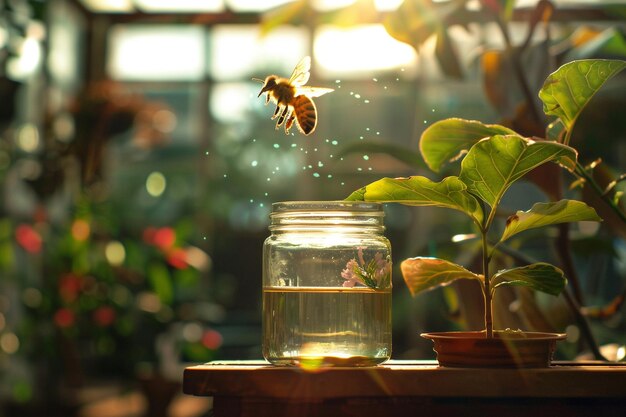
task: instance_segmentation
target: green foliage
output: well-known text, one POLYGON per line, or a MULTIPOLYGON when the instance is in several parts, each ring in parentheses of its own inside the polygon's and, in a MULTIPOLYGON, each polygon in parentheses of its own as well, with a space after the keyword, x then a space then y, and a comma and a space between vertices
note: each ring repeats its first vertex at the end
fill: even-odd
POLYGON ((427 257, 416 257, 405 260, 401 263, 401 270, 405 281, 412 295, 420 293, 443 285, 447 285, 458 279, 481 279, 480 275, 475 274, 459 265, 442 259, 427 257))
POLYGON ((556 296, 560 294, 564 287, 567 281, 564 276, 563 271, 550 264, 540 262, 521 267, 499 271, 493 275, 491 291, 495 291, 495 289, 505 285, 514 286, 522 286, 529 287, 534 290, 539 291, 556 296))
POLYGON ((561 200, 557 202, 547 203, 536 203, 529 211, 518 211, 507 219, 505 229, 500 240, 502 242, 523 231, 535 228, 569 222, 584 221, 602 221, 596 213, 594 209, 579 201, 571 200, 561 200))
POLYGON ((610 79, 626 67, 626 61, 594 59, 590 60, 580 60, 568 63, 562 66, 550 75, 545 81, 539 93, 539 97, 543 102, 543 109, 546 114, 558 117, 568 131, 571 131, 577 119, 585 107, 598 90, 610 79))
MULTIPOLYGON (((412 295, 441 286, 445 286, 458 279, 478 279, 482 284, 485 297, 485 323, 488 336, 492 333, 491 302, 494 291, 503 286, 522 286, 557 296, 563 289, 567 281, 562 270, 545 262, 489 273, 489 263, 496 247, 489 246, 488 239, 500 202, 511 185, 535 169, 549 162, 554 162, 574 173, 579 170, 577 151, 563 143, 551 140, 533 140, 500 125, 485 125, 480 122, 453 118, 435 123, 424 132, 420 140, 420 150, 426 164, 437 173, 444 164, 462 158, 459 176, 448 176, 438 183, 419 175, 406 178, 383 178, 353 192, 347 199, 396 203, 412 206, 432 206, 450 208, 467 214, 478 228, 482 244, 482 274, 475 273, 444 259, 418 257, 405 260, 401 265, 404 279, 412 295)), ((606 81, 626 66, 624 61, 589 60, 566 64, 549 77, 540 93, 547 114, 559 116, 562 130, 570 134, 575 121, 591 98, 606 81)), ((583 202, 571 199, 547 203, 537 203, 529 211, 518 211, 508 219, 498 244, 523 231, 567 222, 588 221, 601 221, 595 210, 583 202)))
POLYGON ((436 122, 427 128, 420 140, 420 151, 426 163, 431 170, 435 172, 439 172, 444 164, 457 160, 463 156, 469 149, 472 146, 481 139, 495 135, 506 135, 515 134, 515 132, 503 126, 484 124, 478 121, 468 120, 457 118, 450 118, 436 122))
POLYGON ((426 177, 414 176, 407 178, 384 178, 374 182, 361 189, 354 192, 346 199, 357 200, 374 201, 388 203, 394 202, 414 206, 433 206, 454 209, 467 214, 476 224, 481 225, 483 218, 483 211, 475 197, 467 192, 467 185, 455 176, 447 177, 437 184, 426 177))
POLYGON ((459 178, 467 185, 468 191, 478 196, 492 207, 496 207, 507 189, 516 181, 533 169, 549 161, 556 161, 571 169, 575 166, 577 155, 575 150, 564 145, 552 142, 536 142, 514 135, 505 136, 497 135, 478 142, 470 150, 462 162, 459 178))

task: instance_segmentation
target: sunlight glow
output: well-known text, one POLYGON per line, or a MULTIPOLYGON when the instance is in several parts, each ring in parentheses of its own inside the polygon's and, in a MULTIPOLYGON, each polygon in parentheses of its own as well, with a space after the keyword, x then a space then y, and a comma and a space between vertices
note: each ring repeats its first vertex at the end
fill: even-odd
MULTIPOLYGON (((352 5, 358 1, 356 0, 312 0, 311 3, 314 9, 322 12, 340 9, 352 5)), ((379 11, 389 11, 397 9, 404 0, 374 0, 374 4, 375 8, 379 11)))
POLYGON ((203 28, 196 26, 164 25, 148 25, 134 26, 116 25, 109 32, 109 53, 107 71, 113 78, 127 80, 198 80, 202 78, 204 71, 204 35, 203 28))
POLYGON ((385 70, 415 67, 417 55, 413 48, 392 38, 381 24, 363 25, 352 28, 343 28, 332 26, 321 26, 316 34, 314 44, 315 56, 322 70, 331 75, 360 76, 364 73, 385 70))
POLYGON ((374 1, 376 9, 380 11, 391 11, 396 9, 402 4, 403 0, 376 0, 374 1))
POLYGON ((346 7, 355 3, 357 0, 311 0, 311 3, 314 9, 320 11, 327 11, 334 10, 346 7))
MULTIPOLYGON (((211 112, 217 120, 224 123, 233 122, 240 122, 245 121, 251 109, 251 103, 254 103, 249 99, 254 95, 249 84, 239 83, 222 83, 216 84, 210 97, 210 106, 211 112)), ((260 90, 255 84, 255 91, 260 90)))
POLYGON ((82 0, 82 3, 90 10, 96 12, 130 12, 134 10, 132 0, 82 0))
POLYGON ((251 71, 261 71, 271 67, 271 71, 282 71, 278 75, 288 77, 297 63, 303 56, 308 54, 308 38, 306 29, 290 26, 276 28, 261 38, 260 28, 256 25, 218 25, 213 29, 210 48, 210 73, 217 79, 222 81, 253 77, 263 78, 270 74, 264 73, 251 73, 251 71))
POLYGON ((226 0, 228 5, 231 10, 239 12, 259 12, 266 11, 273 8, 290 3, 295 1, 293 0, 226 0))
POLYGON ((143 11, 148 12, 219 12, 224 10, 224 4, 223 0, 178 0, 174 1, 170 0, 134 0, 135 5, 143 11))
POLYGON ((20 55, 12 58, 8 60, 7 71, 9 74, 10 78, 17 80, 23 80, 36 72, 42 60, 42 47, 38 39, 31 37, 27 37, 22 42, 19 49, 20 55))

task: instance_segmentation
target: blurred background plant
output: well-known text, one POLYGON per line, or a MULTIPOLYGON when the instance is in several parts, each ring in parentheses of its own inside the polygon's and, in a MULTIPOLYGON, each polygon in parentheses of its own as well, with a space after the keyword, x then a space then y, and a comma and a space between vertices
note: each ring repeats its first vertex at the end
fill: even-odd
MULTIPOLYGON (((0 5, 0 399, 11 416, 36 412, 37 405, 59 415, 90 415, 83 404, 95 398, 88 388, 113 380, 117 396, 135 389, 162 400, 176 394, 183 364, 214 359, 260 358, 260 259, 272 201, 342 199, 350 192, 380 177, 428 173, 416 149, 419 136, 432 122, 454 116, 506 124, 526 135, 545 136, 545 120, 536 94, 546 76, 560 64, 577 58, 626 57, 624 2, 594 1, 368 1, 213 0, 209 1, 1 0, 0 5), (311 84, 335 88, 332 99, 318 104, 319 124, 313 137, 276 133, 269 109, 257 97, 259 86, 250 79, 274 73, 286 77, 305 54, 313 57, 311 84)), ((583 187, 584 196, 606 220, 600 229, 578 228, 548 236, 529 233, 512 245, 548 262, 570 252, 581 287, 570 291, 586 313, 596 345, 613 348, 612 358, 624 357, 624 317, 623 312, 625 227, 591 199, 598 194, 583 187)), ((463 304, 456 291, 480 291, 461 283, 413 301, 396 271, 394 299, 394 357, 399 358, 433 358, 431 347, 417 336, 424 329, 480 328, 482 319, 480 305, 463 304)), ((624 170, 624 77, 621 73, 596 96, 579 119, 570 141, 603 189, 624 170)), ((389 206, 386 230, 398 259, 419 255, 456 256, 457 264, 474 260, 474 240, 464 238, 470 229, 461 216, 389 206)), ((590 350, 564 298, 553 304, 522 291, 514 297, 503 294, 499 304, 510 327, 567 329, 569 338, 557 355, 570 360, 590 350)), ((578 193, 557 172, 539 173, 511 193, 511 208, 542 198, 537 193, 578 193)), ((162 404, 137 413, 166 413, 162 404)), ((616 197, 625 188, 622 180, 612 190, 616 197)))

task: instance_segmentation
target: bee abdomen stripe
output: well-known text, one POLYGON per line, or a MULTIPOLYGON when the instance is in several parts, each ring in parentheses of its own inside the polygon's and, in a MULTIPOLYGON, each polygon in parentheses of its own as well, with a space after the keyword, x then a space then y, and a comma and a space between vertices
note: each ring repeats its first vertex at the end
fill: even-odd
POLYGON ((294 98, 294 108, 297 119, 298 125, 304 134, 310 134, 315 128, 316 124, 317 114, 315 106, 311 99, 304 95, 301 95, 294 98))

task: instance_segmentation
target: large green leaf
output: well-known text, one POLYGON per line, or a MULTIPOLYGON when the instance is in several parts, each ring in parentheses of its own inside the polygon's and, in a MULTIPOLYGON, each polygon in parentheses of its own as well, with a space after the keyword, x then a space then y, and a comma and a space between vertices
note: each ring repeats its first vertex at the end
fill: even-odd
POLYGON ((570 200, 561 200, 557 202, 545 203, 536 203, 529 211, 518 211, 507 219, 506 226, 500 241, 504 241, 512 236, 525 230, 561 223, 583 221, 602 221, 593 208, 580 201, 570 200))
POLYGON ((436 258, 422 257, 415 257, 403 261, 400 266, 403 277, 411 294, 414 295, 441 286, 447 285, 458 279, 477 279, 481 280, 481 276, 473 273, 461 266, 448 261, 436 258))
POLYGON ((496 135, 478 142, 470 150, 461 163, 460 179, 467 184, 467 188, 470 193, 477 195, 492 207, 496 206, 505 192, 511 184, 533 169, 549 161, 555 161, 570 169, 574 168, 578 152, 568 146, 549 141, 536 142, 519 136, 511 135, 506 136, 496 135))
POLYGON ((553 115, 561 119, 567 129, 571 131, 576 120, 584 108, 593 96, 604 84, 608 80, 626 67, 626 61, 616 60, 591 59, 575 61, 565 64, 549 75, 539 93, 539 97, 543 102, 543 110, 548 115, 553 115))
POLYGON ((346 200, 358 200, 384 202, 392 202, 415 206, 434 206, 454 209, 465 213, 471 217, 477 225, 481 225, 483 217, 482 209, 475 197, 468 193, 465 184, 456 177, 450 176, 437 183, 419 175, 406 178, 382 178, 352 193, 346 200))
POLYGON ((437 173, 445 163, 456 160, 471 148, 475 143, 484 138, 499 134, 504 135, 515 134, 515 132, 503 126, 497 125, 490 125, 484 124, 478 121, 455 118, 449 118, 435 123, 430 126, 422 133, 419 144, 422 155, 429 168, 437 173))
POLYGON ((504 285, 529 287, 535 290, 554 295, 560 294, 567 282, 561 270, 550 264, 540 262, 526 266, 499 271, 492 277, 491 284, 492 291, 504 285))

